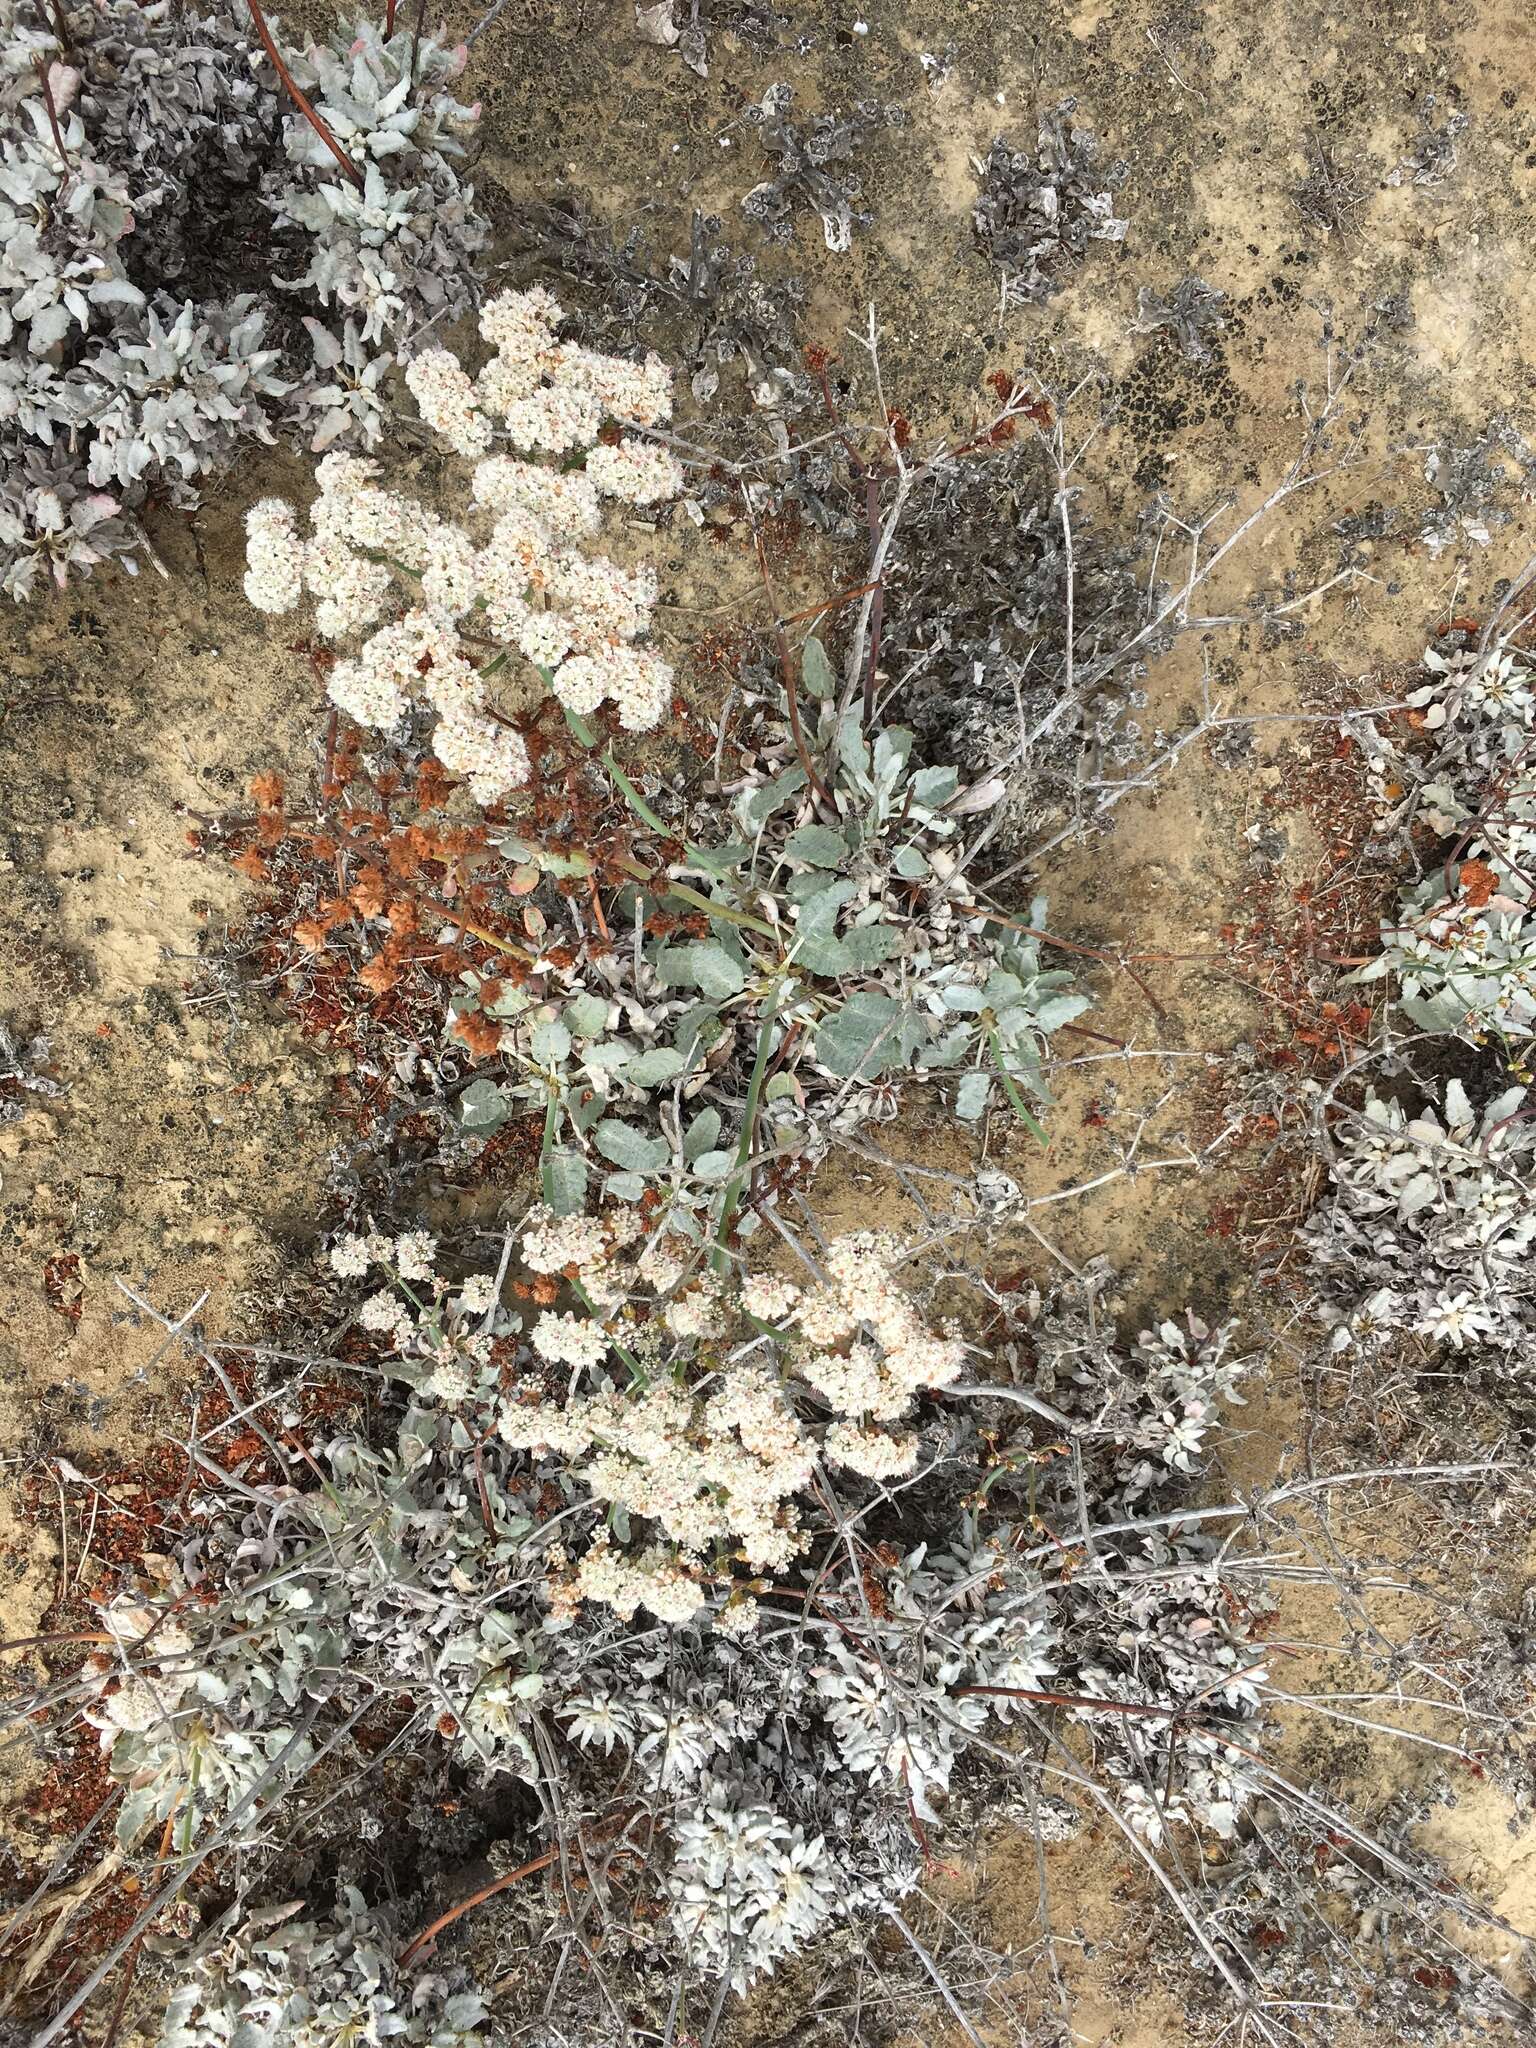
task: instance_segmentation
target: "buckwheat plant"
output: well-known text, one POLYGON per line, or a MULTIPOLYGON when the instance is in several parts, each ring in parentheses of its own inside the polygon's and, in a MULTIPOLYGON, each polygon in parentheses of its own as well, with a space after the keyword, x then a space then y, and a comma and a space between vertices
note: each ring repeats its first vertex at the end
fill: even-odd
MULTIPOLYGON (((557 1160, 559 1185, 545 1184, 555 1207, 580 1207, 596 1166, 612 1199, 636 1201, 650 1182, 672 1207, 714 1212, 754 1146, 814 1158, 837 1132, 897 1115, 905 1087, 934 1083, 967 1122, 1003 1105, 1039 1133, 1031 1105, 1049 1101, 1050 1037, 1090 1005, 1070 971, 1045 962, 1038 898, 1026 920, 988 914, 974 902, 965 873, 965 824, 997 801, 1001 781, 964 782, 954 767, 918 765, 913 732, 897 725, 866 731, 857 715, 840 715, 825 649, 813 638, 806 643, 795 712, 780 681, 749 701, 693 820, 704 841, 674 844, 670 866, 617 895, 614 920, 493 979, 466 973, 453 1027, 496 1053, 504 1071, 475 1083, 474 1116, 502 1119, 518 1104, 547 1113, 546 1163, 557 1160)), ((543 880, 552 917, 566 921, 558 891, 571 875, 592 874, 596 861, 582 850, 548 853, 517 830, 502 846, 543 880)))
POLYGON ((520 1240, 524 1270, 544 1280, 531 1291, 553 1303, 564 1285, 572 1306, 544 1306, 528 1328, 509 1395, 491 1332, 514 1327, 493 1306, 475 1331, 461 1321, 465 1305, 485 1302, 487 1275, 451 1291, 431 1273, 432 1238, 343 1237, 330 1256, 344 1275, 380 1264, 393 1282, 364 1301, 359 1318, 396 1353, 398 1374, 465 1422, 558 1471, 562 1491, 585 1490, 586 1548, 550 1595, 563 1613, 594 1599, 628 1620, 640 1605, 662 1620, 685 1623, 719 1602, 716 1624, 739 1634, 756 1617, 752 1589, 759 1574, 784 1570, 804 1549, 801 1502, 822 1463, 878 1483, 912 1474, 923 1450, 917 1400, 960 1376, 968 1349, 958 1334, 930 1329, 896 1278, 901 1252, 894 1238, 868 1231, 837 1241, 825 1252, 826 1282, 806 1292, 787 1278, 738 1276, 706 1263, 687 1241, 646 1229, 643 1211, 620 1205, 593 1217, 536 1211, 520 1240))
MULTIPOLYGON (((672 701, 672 670, 638 643, 650 624, 657 582, 649 564, 631 572, 581 547, 600 530, 602 499, 649 508, 672 498, 681 485, 681 468, 665 446, 632 433, 599 442, 605 421, 652 428, 670 412, 670 373, 654 355, 641 365, 562 343, 555 337, 562 310, 547 290, 537 287, 488 301, 479 327, 496 352, 473 379, 450 350, 429 348, 410 361, 405 378, 426 425, 466 463, 459 518, 449 519, 376 481, 378 464, 333 453, 321 461, 309 536, 301 537, 294 508, 280 499, 261 500, 248 514, 247 596, 269 614, 290 613, 307 592, 316 599, 315 627, 326 641, 361 643, 334 664, 328 689, 333 702, 361 725, 388 733, 415 710, 434 717, 433 748, 442 765, 466 777, 477 801, 493 805, 529 779, 528 749, 499 699, 521 667, 578 716, 609 702, 629 732, 654 728, 672 701)), ((526 701, 526 686, 507 695, 511 707, 526 701)))

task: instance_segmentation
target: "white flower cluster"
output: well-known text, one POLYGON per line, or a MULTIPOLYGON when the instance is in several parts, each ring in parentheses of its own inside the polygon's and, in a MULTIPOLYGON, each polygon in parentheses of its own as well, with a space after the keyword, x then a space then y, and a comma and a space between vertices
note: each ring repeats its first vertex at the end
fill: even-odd
POLYGON ((640 1605, 664 1620, 687 1621, 710 1603, 706 1581, 724 1585, 725 1632, 749 1633, 756 1615, 730 1573, 733 1564, 753 1575, 786 1569, 802 1546, 798 1497, 811 1484, 819 1457, 876 1481, 908 1474, 917 1463, 919 1439, 910 1419, 918 1393, 950 1384, 962 1370, 967 1348, 958 1336, 931 1330, 895 1278, 902 1247, 886 1233, 862 1232, 833 1241, 826 1253, 827 1283, 807 1293, 778 1275, 738 1278, 688 1269, 671 1241, 657 1235, 631 1256, 644 1225, 639 1210, 619 1205, 596 1217, 530 1212, 519 1240, 523 1268, 542 1280, 567 1280, 578 1305, 555 1307, 547 1290, 525 1340, 528 1368, 510 1398, 484 1377, 492 1336, 467 1322, 473 1281, 452 1292, 433 1275, 436 1243, 428 1234, 345 1236, 331 1251, 332 1266, 352 1278, 381 1263, 397 1281, 433 1281, 429 1302, 384 1287, 358 1310, 362 1326, 386 1337, 417 1386, 453 1406, 478 1395, 494 1405, 495 1433, 513 1449, 558 1458, 597 1504, 652 1526, 651 1538, 632 1549, 600 1542, 586 1553, 561 1599, 599 1600, 627 1617, 640 1605))
POLYGON ((340 1278, 362 1278, 376 1265, 383 1267, 395 1285, 379 1289, 363 1301, 356 1314, 360 1327, 386 1339, 414 1384, 450 1408, 474 1398, 488 1367, 496 1330, 517 1328, 517 1319, 500 1309, 495 1275, 478 1273, 452 1284, 437 1273, 438 1241, 431 1233, 416 1229, 393 1237, 380 1232, 343 1234, 329 1249, 329 1265, 340 1278))
POLYGON ((320 636, 339 643, 377 628, 331 672, 331 700, 361 725, 391 731, 415 707, 435 713, 434 751, 445 767, 466 777, 477 800, 491 805, 528 780, 529 755, 510 713, 527 705, 527 690, 502 709, 490 679, 516 658, 538 671, 538 696, 549 690, 576 716, 610 703, 626 731, 647 731, 661 721, 671 701, 673 676, 668 664, 641 645, 658 599, 654 569, 629 570, 579 549, 600 530, 602 497, 648 508, 677 495, 683 477, 677 461, 661 443, 634 435, 599 444, 605 419, 652 429, 670 413, 670 372, 654 356, 641 366, 557 341, 560 307, 545 290, 493 298, 483 310, 481 331, 498 353, 475 380, 446 348, 427 349, 409 363, 405 379, 423 418, 473 469, 463 521, 451 521, 376 482, 378 463, 334 453, 320 461, 310 537, 300 536, 293 508, 281 499, 263 499, 248 515, 247 595, 255 606, 274 615, 292 611, 309 591, 320 636))
POLYGON ((1370 1094, 1360 1115, 1338 1132, 1329 1196, 1304 1228, 1334 1348, 1373 1352, 1408 1334, 1453 1351, 1526 1353, 1536 1318, 1529 1254, 1536 1241, 1536 1187, 1531 1168, 1536 1139, 1524 1109, 1526 1089, 1517 1087, 1498 1095, 1478 1115, 1460 1081, 1445 1087, 1442 1118, 1432 1106, 1410 1117, 1399 1103, 1370 1094))

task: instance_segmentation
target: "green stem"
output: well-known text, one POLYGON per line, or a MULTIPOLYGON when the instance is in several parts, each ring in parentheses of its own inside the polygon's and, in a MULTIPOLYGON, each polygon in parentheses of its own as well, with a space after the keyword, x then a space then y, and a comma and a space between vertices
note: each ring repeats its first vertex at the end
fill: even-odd
POLYGON ((1028 1107, 1007 1069, 998 1033, 993 1026, 984 1026, 985 1034, 1005 1090, 1017 1114, 1026 1127, 1042 1146, 1049 1146, 1048 1135, 1028 1107))
MULTIPOLYGON (((643 1390, 649 1385, 648 1377, 631 1353, 610 1334, 609 1344, 631 1375, 632 1382, 643 1390)), ((576 1298, 592 1320, 601 1324, 603 1320, 581 1282, 575 1279, 569 1283, 576 1298)))
POLYGON ((723 1269, 727 1263, 724 1246, 735 1216, 746 1191, 748 1179, 747 1163, 751 1155, 756 1117, 771 1046, 771 1033, 782 991, 782 981, 775 980, 762 1016, 756 1052, 745 1103, 734 1173, 723 1194, 712 1264, 717 1271, 723 1269))

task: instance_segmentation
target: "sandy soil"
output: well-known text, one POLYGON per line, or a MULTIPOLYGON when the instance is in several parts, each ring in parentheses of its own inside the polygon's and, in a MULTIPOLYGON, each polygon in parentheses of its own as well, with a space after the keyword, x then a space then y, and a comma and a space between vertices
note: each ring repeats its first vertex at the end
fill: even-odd
MULTIPOLYGON (((1394 294, 1412 317, 1360 381, 1367 457, 1244 548, 1225 593, 1333 575, 1343 511, 1380 501, 1410 537, 1426 501, 1422 446, 1474 435, 1496 411, 1532 430, 1536 321, 1527 292, 1536 159, 1530 12, 1510 4, 1245 7, 1123 4, 1024 9, 990 0, 882 0, 866 9, 785 3, 809 50, 768 55, 724 25, 709 33, 710 77, 635 39, 628 0, 512 0, 474 54, 487 120, 479 179, 503 228, 521 199, 575 196, 608 222, 646 219, 657 242, 681 247, 691 206, 714 209, 747 241, 736 207, 758 170, 738 109, 782 77, 807 107, 899 100, 909 122, 871 141, 862 164, 875 222, 844 259, 828 255, 813 217, 771 267, 800 269, 811 292, 806 339, 836 350, 876 307, 887 387, 923 442, 966 418, 986 371, 1095 351, 1125 404, 1093 470, 1101 519, 1124 518, 1156 484, 1193 506, 1229 489, 1250 505, 1281 475, 1298 440, 1297 380, 1317 390, 1329 373, 1318 308, 1328 301, 1346 341, 1394 294), (1124 244, 1099 246, 1049 308, 1000 313, 996 274, 971 242, 972 157, 1068 93, 1126 175, 1124 244), (1197 374, 1164 341, 1133 332, 1138 286, 1167 290, 1194 271, 1233 301, 1214 369, 1197 374), (1391 175, 1452 112, 1468 115, 1454 167, 1432 185, 1391 175), (1334 192, 1333 225, 1318 224, 1317 164, 1334 192)), ((146 1447, 184 1411, 185 1365, 130 1306, 118 1282, 213 1333, 258 1334, 306 1254, 329 1162, 346 1135, 327 1115, 332 1073, 252 988, 212 981, 204 963, 240 920, 245 884, 188 844, 199 817, 236 807, 253 772, 310 773, 320 691, 309 665, 239 594, 239 513, 258 491, 296 486, 300 467, 281 457, 252 463, 192 515, 150 517, 169 576, 110 574, 0 623, 0 1022, 47 1039, 46 1093, 0 1131, 0 1462, 16 1481, 52 1452, 97 1471, 146 1447)), ((1124 803, 1112 838, 1050 864, 1051 928, 1099 950, 1216 956, 1099 980, 1094 1027, 1136 1045, 1227 1055, 1273 1023, 1272 1007, 1220 957, 1304 728, 1279 724, 1235 772, 1192 750, 1157 794, 1124 803)), ((1401 537, 1366 546, 1366 575, 1303 608, 1301 636, 1268 649, 1246 628, 1180 650, 1153 672, 1149 717, 1171 728, 1196 700, 1207 650, 1230 710, 1291 713, 1340 676, 1386 687, 1436 621, 1483 596, 1529 549, 1527 511, 1487 547, 1435 558, 1401 537)), ((1251 1308, 1251 1261, 1210 1220, 1243 1196, 1251 1158, 1197 1176, 1171 1169, 1125 1178, 1045 1212, 1049 1239, 1072 1261, 1106 1250, 1125 1273, 1129 1307, 1251 1308)), ((1142 1948, 1145 1894, 1109 1844, 1083 1838, 1052 1851, 1056 1923, 1083 1927, 1095 1953, 1074 1965, 1076 2036, 1086 2044, 1174 2048, 1206 2023, 1189 1986, 1142 1948)), ((987 1134, 988 1156, 1037 1192, 1103 1173, 1167 1080, 1150 1062, 1115 1071, 1109 1123, 1096 1120, 1109 1083, 1088 1067, 1064 1091, 1048 1156, 1008 1129, 987 1134)), ((1432 1820, 1426 1843, 1517 1927, 1536 1928, 1536 1847, 1506 1829, 1508 1794, 1484 1785, 1432 1820)), ((0 1524, 0 1619, 25 1634, 56 1590, 58 1540, 11 1506, 0 1524)), ((698 577, 681 552, 665 576, 672 643, 686 653, 695 612, 756 593, 744 544, 698 577)), ((1252 1486, 1291 1466, 1300 1430, 1297 1391, 1280 1381, 1246 1415, 1237 1476, 1252 1486)), ((1018 1947, 1035 1938, 1034 1852, 988 1843, 970 1879, 1018 1947)), ((1420 1753, 1374 1738, 1329 1761, 1314 1729, 1293 1753, 1373 1802, 1426 1766, 1420 1753)), ((920 1114, 885 1140, 911 1160, 965 1175, 976 1162, 950 1125, 920 1114)), ((1286 882, 1327 874, 1331 850, 1300 809, 1281 804, 1286 882)), ((822 1183, 817 1202, 829 1225, 868 1213, 879 1178, 853 1160, 822 1183)), ((1220 1100, 1181 1087, 1148 1126, 1148 1153, 1220 1100)), ((1337 1636, 1314 1593, 1288 1606, 1281 1627, 1324 1643, 1337 1636)), ((1312 1680, 1345 1686, 1325 1656, 1312 1680)))

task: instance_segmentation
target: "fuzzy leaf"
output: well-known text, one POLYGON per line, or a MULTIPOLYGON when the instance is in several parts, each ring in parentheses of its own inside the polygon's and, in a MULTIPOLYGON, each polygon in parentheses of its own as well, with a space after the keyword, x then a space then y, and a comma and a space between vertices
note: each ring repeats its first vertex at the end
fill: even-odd
POLYGON ((661 949, 654 963, 664 985, 699 988, 705 995, 718 999, 737 995, 745 985, 745 972, 717 942, 695 941, 684 945, 661 949))
POLYGON ((784 848, 791 857, 825 869, 839 869, 847 859, 849 850, 844 836, 826 826, 812 823, 801 826, 789 835, 784 848))
POLYGON ((878 923, 857 926, 844 934, 841 944, 854 970, 869 969, 883 962, 901 949, 901 934, 894 927, 878 923))
POLYGON ((986 1109, 991 1092, 991 1078, 985 1071, 972 1070, 962 1077, 957 1088, 955 1100, 955 1113, 961 1120, 972 1121, 978 1119, 986 1109))
POLYGON ((796 766, 785 771, 769 783, 748 793, 741 802, 741 813, 748 825, 755 831, 784 803, 806 786, 807 779, 803 770, 796 766))
POLYGON ((530 1050, 535 1061, 544 1066, 558 1066, 569 1054, 572 1047, 571 1034, 564 1024, 556 1020, 545 1020, 535 1027, 530 1036, 530 1050))
POLYGON ((574 1036, 589 1039, 598 1037, 606 1027, 610 1007, 606 999, 590 993, 582 993, 573 998, 566 1006, 563 1015, 566 1026, 574 1036))
POLYGON ((810 695, 820 700, 830 700, 836 692, 836 679, 824 646, 817 636, 809 636, 804 644, 801 669, 802 680, 810 695))
POLYGON ((911 784, 913 800, 927 808, 936 808, 948 802, 958 791, 960 779, 959 771, 952 767, 939 766, 921 769, 913 776, 911 784))
POLYGON ((690 1163, 695 1163, 715 1146, 721 1127, 720 1111, 712 1107, 706 1107, 691 1121, 684 1138, 683 1149, 685 1159, 690 1163))
POLYGON ((588 1181, 587 1165, 581 1155, 567 1148, 560 1148, 551 1152, 544 1162, 542 1176, 545 1200, 555 1216, 565 1216, 579 1213, 585 1205, 588 1181))
POLYGON ((901 1006, 889 995, 861 990, 817 1026, 815 1037, 816 1057, 836 1077, 871 1079, 894 1063, 900 1054, 894 1031, 901 1006))
POLYGON ((464 1129, 486 1135, 504 1123, 511 1111, 507 1095, 490 1079, 479 1079, 470 1083, 459 1098, 459 1118, 464 1129))
POLYGON ((670 1155, 666 1140, 647 1138, 636 1128, 617 1119, 605 1117, 595 1126, 594 1139, 600 1152, 617 1166, 639 1173, 653 1173, 664 1167, 670 1155))
POLYGON ((673 1079, 685 1069, 686 1063, 682 1054, 669 1047, 653 1047, 641 1052, 621 1070, 624 1081, 643 1088, 658 1086, 673 1079))

